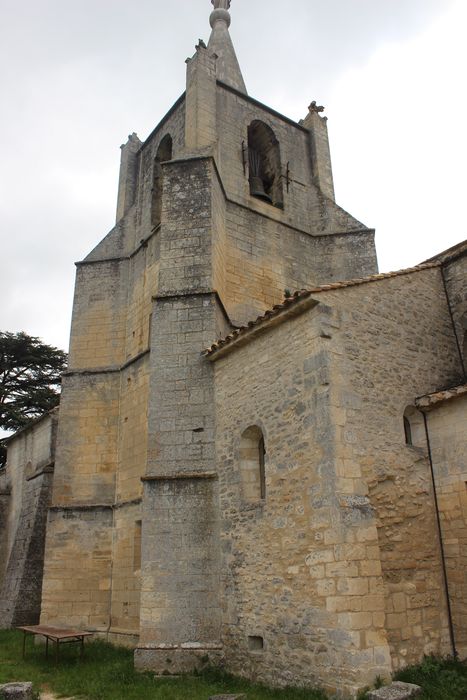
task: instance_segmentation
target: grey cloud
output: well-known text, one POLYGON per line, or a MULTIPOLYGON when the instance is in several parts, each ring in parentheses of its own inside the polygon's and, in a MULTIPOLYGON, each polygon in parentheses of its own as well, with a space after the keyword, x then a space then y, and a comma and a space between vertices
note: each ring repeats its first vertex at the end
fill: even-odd
MULTIPOLYGON (((83 257, 113 225, 118 174, 119 146, 133 129, 144 139, 184 89, 185 58, 193 53, 198 37, 209 38, 209 0, 166 3, 158 0, 84 0, 77 2, 58 0, 0 0, 0 127, 2 135, 2 156, 0 164, 0 236, 2 247, 0 263, 0 329, 24 330, 44 337, 46 341, 65 347, 67 343, 74 276, 73 262, 83 257)), ((337 80, 349 67, 366 61, 381 43, 402 40, 422 30, 452 3, 441 0, 295 0, 294 4, 276 0, 232 0, 232 36, 250 94, 297 119, 304 116, 311 98, 326 102, 337 80)))

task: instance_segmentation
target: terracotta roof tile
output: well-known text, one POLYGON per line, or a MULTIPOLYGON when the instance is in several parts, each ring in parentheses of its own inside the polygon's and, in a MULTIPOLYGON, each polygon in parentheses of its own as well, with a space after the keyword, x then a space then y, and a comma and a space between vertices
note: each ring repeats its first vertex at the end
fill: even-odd
POLYGON ((277 304, 266 311, 255 319, 240 327, 223 338, 218 340, 205 350, 203 354, 208 357, 212 356, 220 349, 236 340, 240 336, 244 336, 252 329, 256 328, 307 298, 326 291, 341 289, 406 275, 425 270, 440 267, 440 262, 429 262, 414 267, 392 272, 376 274, 361 278, 356 278, 351 280, 331 283, 308 289, 304 289, 296 291, 293 296, 284 300, 281 304, 277 304))
POLYGON ((418 408, 429 408, 441 402, 462 396, 467 394, 467 384, 463 384, 452 388, 425 395, 416 399, 415 403, 418 408))

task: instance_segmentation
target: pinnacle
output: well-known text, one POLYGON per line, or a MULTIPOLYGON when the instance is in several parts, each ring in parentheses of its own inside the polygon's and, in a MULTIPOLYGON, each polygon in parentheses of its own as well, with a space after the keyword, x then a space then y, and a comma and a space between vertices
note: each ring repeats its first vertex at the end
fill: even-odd
POLYGON ((216 67, 217 79, 238 90, 246 94, 247 92, 233 44, 229 32, 229 28, 231 21, 231 17, 229 11, 232 0, 211 0, 214 9, 210 16, 210 23, 212 31, 208 46, 210 53, 216 55, 217 59, 216 67))

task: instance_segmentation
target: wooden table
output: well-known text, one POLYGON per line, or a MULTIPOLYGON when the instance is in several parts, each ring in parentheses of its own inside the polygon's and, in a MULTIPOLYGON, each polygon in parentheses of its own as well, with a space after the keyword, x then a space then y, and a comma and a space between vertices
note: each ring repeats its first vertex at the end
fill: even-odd
POLYGON ((59 659, 59 645, 65 643, 80 643, 80 655, 82 658, 84 651, 84 638, 94 635, 93 633, 74 629, 67 629, 43 625, 38 625, 34 626, 22 626, 17 628, 23 631, 23 659, 25 658, 26 638, 27 635, 39 635, 45 637, 46 641, 46 658, 48 658, 49 652, 49 639, 55 644, 55 659, 57 663, 59 659))

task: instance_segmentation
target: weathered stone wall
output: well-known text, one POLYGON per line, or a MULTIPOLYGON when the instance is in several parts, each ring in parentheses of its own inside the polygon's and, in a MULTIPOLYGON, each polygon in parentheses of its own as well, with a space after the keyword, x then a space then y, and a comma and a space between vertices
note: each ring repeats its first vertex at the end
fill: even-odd
POLYGON ((148 431, 149 363, 149 352, 122 371, 120 382, 119 439, 119 444, 115 499, 116 503, 124 503, 131 500, 140 498, 142 494, 141 477, 146 473, 148 443, 147 438, 148 431))
MULTIPOLYGON (((424 653, 449 653, 450 649, 440 551, 427 449, 405 444, 403 416, 406 407, 415 403, 415 397, 461 381, 457 349, 440 269, 436 268, 317 293, 318 308, 251 339, 248 344, 221 354, 215 363, 218 467, 220 475, 223 551, 224 630, 228 665, 240 672, 258 676, 273 665, 275 682, 286 682, 287 676, 331 684, 325 668, 339 669, 337 682, 348 688, 372 674, 389 641, 393 668, 420 660, 424 653), (266 503, 241 504, 239 441, 248 424, 260 426, 266 439, 266 503), (318 612, 311 635, 300 607, 305 600, 318 612), (331 631, 334 624, 349 633, 342 652, 331 631), (247 636, 264 638, 264 650, 247 648, 247 636), (299 524, 297 513, 308 517, 307 529, 299 524), (303 550, 293 550, 303 529, 303 550), (351 635, 357 634, 360 644, 352 648, 351 635), (322 669, 318 649, 325 655, 322 669), (313 487, 315 469, 320 478, 313 487), (313 637, 319 626, 321 638, 313 637)), ((459 519, 461 501, 456 493, 456 507, 445 516, 456 520, 458 542, 465 525, 459 519)))
POLYGON ((218 496, 214 474, 200 473, 189 475, 149 477, 145 484, 143 517, 144 523, 142 569, 141 638, 134 657, 137 668, 169 673, 190 672, 197 665, 193 655, 204 656, 217 653, 220 648, 219 565, 218 496))
POLYGON ((363 495, 368 495, 376 514, 386 597, 386 623, 394 667, 418 661, 424 653, 449 653, 445 600, 430 472, 426 449, 406 445, 402 418, 406 406, 414 404, 415 397, 460 382, 458 355, 440 270, 433 269, 323 293, 318 298, 335 308, 341 319, 341 330, 334 334, 333 346, 342 358, 339 371, 331 378, 336 408, 334 422, 339 426, 340 460, 342 471, 342 489, 356 489, 348 477, 359 478, 363 495))
POLYGON ((8 516, 10 508, 11 496, 11 487, 7 475, 7 470, 3 468, 4 469, 0 469, 0 531, 3 535, 0 539, 0 590, 2 586, 4 574, 7 563, 8 555, 8 516))
POLYGON ((141 572, 141 499, 115 508, 114 512, 113 535, 112 566, 111 625, 109 639, 117 643, 137 644, 139 634, 141 572))
POLYGON ((113 506, 115 497, 118 458, 120 373, 115 370, 108 372, 70 372, 63 378, 60 414, 56 453, 56 478, 54 482, 52 508, 48 515, 41 624, 74 625, 93 630, 108 631, 110 619, 110 603, 113 506))
POLYGON ((185 101, 182 97, 175 105, 146 141, 141 149, 138 179, 138 192, 136 206, 136 218, 135 243, 147 237, 151 231, 151 210, 154 168, 154 163, 160 143, 167 134, 171 136, 173 145, 172 158, 178 158, 184 153, 185 139, 185 101))
POLYGON ((34 624, 38 622, 40 613, 46 523, 48 506, 50 502, 53 476, 57 411, 55 410, 19 433, 9 442, 7 465, 0 483, 0 521, 3 545, 1 550, 2 560, 0 566, 0 627, 6 628, 23 624, 34 624))
POLYGON ((460 397, 439 404, 427 413, 427 420, 438 500, 447 569, 449 591, 457 650, 461 658, 467 657, 467 428, 467 397, 460 397))
POLYGON ((126 283, 128 274, 128 261, 116 261, 79 265, 77 271, 70 343, 69 366, 73 370, 117 366, 125 360, 126 297, 127 293, 126 283))
POLYGON ((71 370, 63 379, 59 426, 57 439, 56 462, 53 496, 53 505, 78 505, 113 504, 114 500, 118 455, 120 375, 118 371, 91 373, 75 373, 71 370))
POLYGON ((111 506, 96 506, 68 507, 53 505, 50 510, 48 518, 41 619, 41 624, 80 628, 98 632, 107 632, 110 624, 111 568, 113 511, 111 506))
POLYGON ((333 384, 339 355, 333 356, 330 335, 338 321, 329 310, 320 306, 277 327, 215 362, 216 402, 216 448, 221 510, 223 637, 227 666, 231 671, 277 684, 319 683, 331 689, 357 689, 372 681, 377 674, 388 675, 390 659, 384 627, 384 592, 376 524, 363 481, 357 477, 355 465, 344 481, 340 456, 341 419, 335 424, 336 412, 333 384), (242 433, 250 426, 259 426, 265 438, 266 498, 255 503, 242 498, 239 449, 242 433))
POLYGON ((446 263, 443 268, 447 291, 452 313, 460 351, 462 354, 464 375, 466 375, 467 369, 467 287, 465 282, 467 275, 467 251, 466 251, 451 262, 446 263))
POLYGON ((376 255, 374 249, 374 235, 372 231, 334 236, 311 236, 232 203, 228 203, 226 218, 226 245, 224 255, 226 267, 226 289, 224 302, 234 322, 244 323, 283 300, 285 288, 292 291, 331 282, 369 275, 377 271, 376 255))

